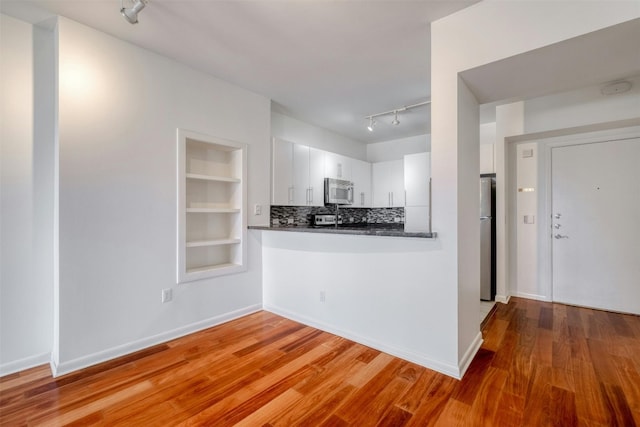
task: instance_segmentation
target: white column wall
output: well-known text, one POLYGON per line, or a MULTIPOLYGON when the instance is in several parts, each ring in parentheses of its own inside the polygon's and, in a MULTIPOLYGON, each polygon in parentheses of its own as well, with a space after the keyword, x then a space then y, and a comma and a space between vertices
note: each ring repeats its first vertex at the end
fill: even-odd
POLYGON ((48 362, 52 343, 52 291, 51 282, 44 279, 47 271, 46 252, 52 249, 37 231, 42 227, 43 222, 38 184, 42 171, 38 169, 41 165, 34 149, 34 131, 33 46, 34 38, 31 24, 0 14, 0 282, 0 376, 48 362))
POLYGON ((496 226, 496 255, 497 259, 496 272, 496 301, 506 303, 517 285, 516 254, 508 248, 516 248, 515 222, 507 220, 514 215, 516 210, 516 199, 510 196, 510 192, 513 188, 511 181, 515 176, 515 162, 510 159, 508 147, 505 141, 506 136, 523 134, 524 130, 524 102, 516 102, 496 107, 496 226))
MULTIPOLYGON (((269 204, 269 173, 270 100, 221 81, 165 58, 64 18, 59 18, 59 184, 60 250, 59 319, 58 374, 107 359, 259 309, 262 304, 260 234, 248 233, 248 272, 176 286, 176 129, 180 128, 248 143, 248 206, 269 204), (161 289, 173 288, 173 301, 161 304, 161 289)), ((268 224, 268 215, 249 215, 249 225, 268 224)))

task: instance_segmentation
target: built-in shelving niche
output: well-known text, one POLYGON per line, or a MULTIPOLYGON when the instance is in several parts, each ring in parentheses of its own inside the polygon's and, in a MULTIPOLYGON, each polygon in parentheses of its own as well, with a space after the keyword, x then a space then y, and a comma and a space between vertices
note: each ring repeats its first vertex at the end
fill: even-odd
POLYGON ((235 273, 246 270, 246 168, 247 148, 245 144, 178 129, 177 135, 178 155, 178 260, 177 279, 178 283, 194 281, 206 278, 235 273))

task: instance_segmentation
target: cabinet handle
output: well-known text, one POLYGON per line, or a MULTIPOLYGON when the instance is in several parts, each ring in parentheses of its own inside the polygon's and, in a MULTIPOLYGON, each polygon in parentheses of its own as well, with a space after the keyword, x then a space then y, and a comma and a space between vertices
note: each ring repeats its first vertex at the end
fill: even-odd
POLYGON ((337 166, 337 176, 338 178, 342 178, 342 164, 338 163, 337 166))
POLYGON ((293 193, 294 189, 293 187, 289 187, 288 190, 288 201, 289 203, 293 202, 293 193))
POLYGON ((363 192, 360 193, 361 197, 361 206, 364 206, 365 193, 363 192))

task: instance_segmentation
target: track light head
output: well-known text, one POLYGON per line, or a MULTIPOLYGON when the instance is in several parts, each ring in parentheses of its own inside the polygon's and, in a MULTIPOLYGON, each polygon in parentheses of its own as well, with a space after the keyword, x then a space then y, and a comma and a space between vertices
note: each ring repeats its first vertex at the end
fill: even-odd
POLYGON ((398 119, 397 111, 398 110, 394 111, 395 118, 394 119, 391 123, 393 125, 399 125, 400 123, 400 121, 398 119))
POLYGON ((125 8, 123 4, 120 11, 120 12, 127 21, 132 24, 138 24, 138 13, 145 7, 148 0, 134 0, 133 6, 129 8, 125 8))
POLYGON ((376 124, 376 121, 372 118, 374 117, 369 117, 369 125, 367 127, 368 131, 373 132, 374 128, 376 124))

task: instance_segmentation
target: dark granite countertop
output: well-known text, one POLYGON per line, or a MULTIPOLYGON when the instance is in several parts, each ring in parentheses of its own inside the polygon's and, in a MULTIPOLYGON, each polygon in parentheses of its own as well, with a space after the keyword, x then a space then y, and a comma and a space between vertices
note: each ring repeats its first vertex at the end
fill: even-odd
POLYGON ((250 226, 247 228, 256 230, 300 232, 315 233, 357 235, 377 236, 400 237, 423 238, 434 238, 438 235, 434 232, 405 232, 403 224, 346 224, 348 225, 332 226, 291 225, 271 226, 250 226))

